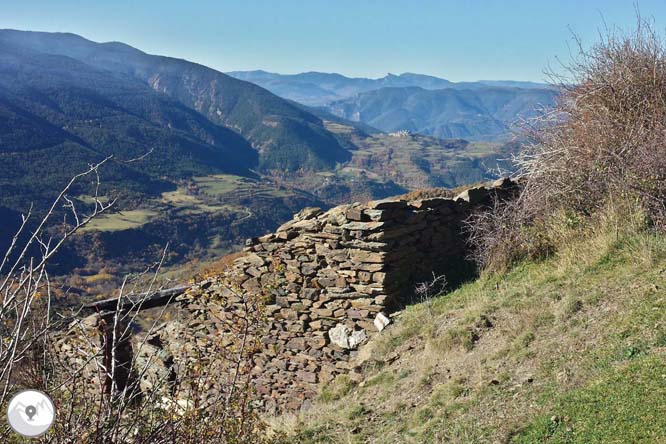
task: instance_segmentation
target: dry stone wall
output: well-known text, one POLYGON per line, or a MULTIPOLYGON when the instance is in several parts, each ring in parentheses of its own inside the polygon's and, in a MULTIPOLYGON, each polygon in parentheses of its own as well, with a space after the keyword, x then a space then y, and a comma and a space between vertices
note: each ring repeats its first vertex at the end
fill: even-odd
POLYGON ((267 297, 267 332, 263 340, 265 347, 255 361, 256 385, 269 410, 283 408, 292 410, 300 407, 316 394, 319 384, 329 382, 341 373, 360 376, 349 363, 358 346, 387 325, 392 311, 411 301, 417 283, 441 274, 453 282, 470 267, 466 260, 468 249, 463 223, 475 207, 489 202, 494 197, 504 198, 515 190, 515 184, 507 179, 498 181, 492 186, 469 189, 454 199, 441 197, 410 201, 391 199, 339 206, 325 212, 315 208, 305 209, 273 233, 247 241, 245 251, 249 254, 237 260, 228 274, 245 292, 263 292, 267 297))
MULTIPOLYGON (((463 224, 475 207, 489 203, 495 197, 502 199, 515 192, 516 184, 504 178, 489 187, 471 188, 455 198, 438 197, 411 201, 392 199, 339 206, 325 212, 316 208, 304 209, 275 232, 247 241, 244 256, 237 259, 225 274, 195 286, 178 299, 185 312, 178 321, 166 324, 145 341, 151 346, 135 353, 143 363, 155 358, 162 365, 154 365, 155 373, 144 376, 141 385, 142 389, 156 386, 155 380, 175 380, 200 356, 213 358, 236 340, 229 327, 235 311, 248 311, 240 294, 260 295, 263 312, 259 352, 254 354, 251 371, 253 382, 265 410, 269 412, 305 408, 316 395, 321 384, 332 381, 339 373, 360 378, 360 371, 351 364, 358 347, 390 323, 390 314, 413 299, 415 284, 444 273, 449 282, 455 282, 469 268, 466 260, 468 249, 463 224)), ((213 383, 207 389, 214 395, 224 388, 213 383)))

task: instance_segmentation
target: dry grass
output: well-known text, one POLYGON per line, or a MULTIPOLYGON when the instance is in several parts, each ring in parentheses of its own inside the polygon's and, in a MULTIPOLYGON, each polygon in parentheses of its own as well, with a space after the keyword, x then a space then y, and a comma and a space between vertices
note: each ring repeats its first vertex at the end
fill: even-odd
POLYGON ((666 299, 655 288, 665 279, 660 271, 666 266, 666 240, 662 235, 626 233, 616 239, 615 230, 599 228, 596 233, 571 245, 571 250, 538 264, 523 264, 502 277, 491 275, 435 300, 432 318, 424 305, 410 306, 394 325, 372 340, 358 362, 365 370, 364 382, 345 388, 347 395, 327 397, 319 402, 314 411, 300 418, 291 417, 287 423, 289 430, 297 429, 299 442, 372 443, 378 442, 415 443, 437 442, 468 443, 509 442, 531 422, 549 413, 555 402, 570 391, 593 384, 600 375, 611 374, 626 362, 636 359, 633 349, 648 356, 659 352, 661 336, 666 326, 666 299))

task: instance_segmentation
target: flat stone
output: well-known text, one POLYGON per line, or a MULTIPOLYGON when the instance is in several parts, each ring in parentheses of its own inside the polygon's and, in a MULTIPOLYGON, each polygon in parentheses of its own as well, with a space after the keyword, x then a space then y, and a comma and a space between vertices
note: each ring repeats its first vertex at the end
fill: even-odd
POLYGON ((288 331, 294 333, 304 332, 304 322, 302 321, 293 321, 286 325, 287 332, 288 331))
POLYGON ((477 187, 475 188, 471 188, 462 192, 455 197, 455 200, 462 200, 470 203, 471 204, 477 204, 483 202, 489 195, 489 190, 484 187, 477 187))
POLYGON ((258 277, 261 276, 262 272, 258 269, 254 267, 248 267, 250 268, 246 269, 246 273, 254 277, 258 277))
POLYGON ((345 215, 348 220, 355 221, 369 221, 370 219, 364 212, 362 207, 351 207, 346 210, 345 215))
POLYGON ((251 253, 239 259, 242 261, 248 264, 252 265, 256 267, 261 267, 265 263, 263 259, 258 255, 255 253, 251 253))
POLYGON ((378 329, 376 330, 380 332, 386 328, 390 323, 391 322, 389 318, 381 312, 378 312, 373 322, 374 326, 378 329))
POLYGON ((370 285, 360 284, 351 284, 351 287, 359 293, 372 296, 381 294, 384 290, 383 286, 375 283, 370 285))
POLYGON ((363 212, 368 219, 372 221, 384 221, 390 218, 389 215, 390 214, 388 211, 375 209, 365 209, 363 212))
POLYGON ((350 266, 362 271, 376 272, 381 271, 385 268, 385 264, 383 263, 359 263, 357 264, 350 264, 350 266))
POLYGON ((352 331, 350 328, 343 324, 337 324, 333 329, 329 330, 328 334, 332 344, 336 345, 344 349, 349 349, 349 337, 352 331))
POLYGON ((361 250, 349 250, 349 257, 352 261, 373 264, 381 264, 386 258, 386 253, 380 252, 369 251, 361 250))
POLYGON ((385 210, 388 209, 399 209, 407 207, 407 202, 403 200, 393 200, 386 199, 380 200, 372 201, 368 203, 368 208, 373 209, 385 210))
POLYGON ((308 220, 313 218, 321 214, 322 214, 322 212, 321 208, 315 207, 306 207, 295 215, 294 219, 296 219, 300 221, 304 220, 308 220))
POLYGON ((374 231, 381 228, 386 224, 383 222, 349 222, 341 227, 347 230, 360 231, 374 231))
POLYGON ((317 381, 317 376, 316 374, 312 372, 303 371, 299 371, 297 372, 296 373, 296 377, 303 381, 308 383, 315 384, 317 381))
POLYGON ((288 231, 290 227, 286 228, 283 226, 278 229, 277 235, 276 235, 278 239, 284 240, 286 241, 291 240, 297 237, 298 237, 299 233, 295 231, 288 231), (282 231, 279 230, 282 229, 282 231))
POLYGON ((357 239, 353 239, 355 240, 341 242, 340 246, 347 248, 351 248, 355 249, 375 251, 375 252, 388 250, 388 244, 383 242, 368 242, 363 240, 357 239))
POLYGON ((271 234, 264 235, 257 238, 257 240, 261 243, 266 243, 271 241, 275 239, 275 235, 273 233, 269 233, 271 234))
POLYGON ((306 344, 305 339, 301 337, 297 337, 292 339, 287 342, 286 347, 292 349, 301 350, 305 350, 306 348, 306 344))
POLYGON ((365 330, 358 330, 353 332, 349 339, 349 348, 351 349, 355 349, 360 345, 367 341, 368 338, 366 333, 365 330))
POLYGON ((338 324, 328 332, 331 343, 343 349, 355 349, 367 340, 367 336, 364 330, 353 331, 351 328, 344 324, 338 324))
POLYGON ((333 317, 333 310, 329 309, 313 309, 314 313, 318 315, 320 317, 333 317))

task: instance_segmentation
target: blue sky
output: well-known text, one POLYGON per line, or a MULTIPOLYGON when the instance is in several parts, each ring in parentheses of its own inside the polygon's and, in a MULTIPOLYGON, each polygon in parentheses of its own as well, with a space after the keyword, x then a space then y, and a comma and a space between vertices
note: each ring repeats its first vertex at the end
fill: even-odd
POLYGON ((556 57, 567 59, 571 42, 570 29, 582 37, 586 45, 595 42, 604 22, 627 29, 635 22, 635 4, 643 16, 653 18, 659 31, 666 29, 666 0, 535 0, 467 1, 337 0, 247 0, 241 1, 219 0, 115 0, 102 2, 97 0, 0 0, 0 28, 73 32, 96 41, 122 41, 150 53, 174 56, 198 62, 223 71, 257 69, 286 73, 309 71, 339 72, 351 76, 379 77, 388 73, 416 72, 440 76, 454 81, 488 79, 544 80, 543 72, 548 64, 557 65, 556 57))

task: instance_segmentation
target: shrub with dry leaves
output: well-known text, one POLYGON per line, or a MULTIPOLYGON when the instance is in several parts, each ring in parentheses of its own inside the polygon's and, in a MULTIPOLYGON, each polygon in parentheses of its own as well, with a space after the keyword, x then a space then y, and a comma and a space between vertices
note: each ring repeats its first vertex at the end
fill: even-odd
POLYGON ((477 214, 469 221, 477 261, 486 269, 500 270, 523 258, 545 256, 557 249, 563 227, 574 227, 589 224, 602 213, 641 212, 648 227, 659 230, 666 228, 666 44, 649 23, 639 17, 637 29, 628 34, 609 30, 599 43, 586 50, 578 40, 578 55, 566 69, 566 74, 552 77, 557 81, 561 94, 555 107, 530 123, 527 132, 531 142, 516 159, 518 174, 524 180, 524 187, 516 201, 496 204, 488 211, 477 214))

